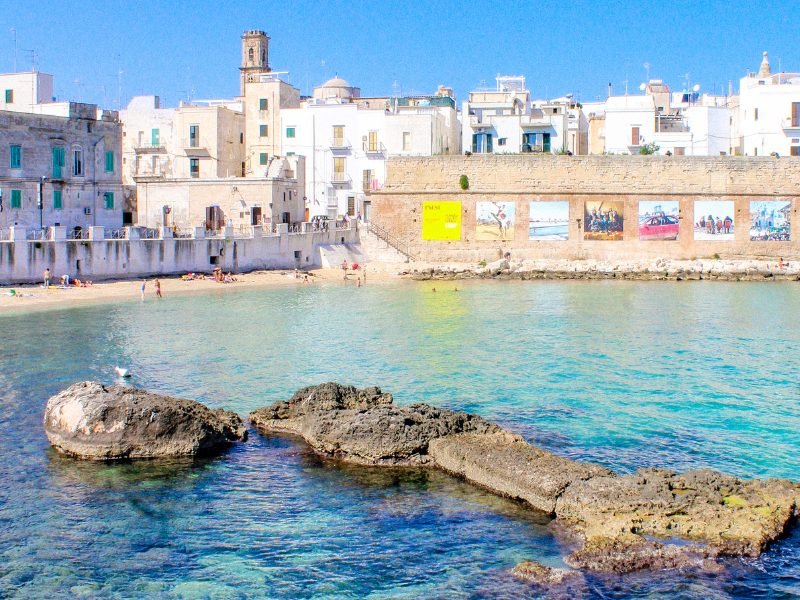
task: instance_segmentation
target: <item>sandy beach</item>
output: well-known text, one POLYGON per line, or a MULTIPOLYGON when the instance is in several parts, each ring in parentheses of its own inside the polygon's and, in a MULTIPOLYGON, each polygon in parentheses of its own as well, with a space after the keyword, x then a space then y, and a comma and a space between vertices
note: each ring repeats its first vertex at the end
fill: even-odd
MULTIPOLYGON (((142 278, 116 281, 98 282, 88 287, 71 286, 67 288, 52 286, 46 289, 41 285, 0 286, 0 315, 40 310, 54 310, 92 304, 136 299, 140 298, 142 278)), ((264 288, 282 286, 327 285, 357 285, 357 279, 364 276, 364 270, 348 271, 347 282, 344 281, 342 270, 338 268, 320 269, 301 271, 297 279, 293 270, 258 271, 236 275, 236 281, 231 283, 219 283, 210 278, 185 280, 177 276, 160 277, 162 294, 165 299, 175 296, 192 294, 264 288), (307 274, 308 281, 303 280, 307 274)), ((370 284, 382 283, 400 279, 399 273, 408 265, 385 263, 367 265, 367 279, 370 284)), ((149 278, 146 285, 145 296, 148 300, 156 298, 154 279, 149 278)))

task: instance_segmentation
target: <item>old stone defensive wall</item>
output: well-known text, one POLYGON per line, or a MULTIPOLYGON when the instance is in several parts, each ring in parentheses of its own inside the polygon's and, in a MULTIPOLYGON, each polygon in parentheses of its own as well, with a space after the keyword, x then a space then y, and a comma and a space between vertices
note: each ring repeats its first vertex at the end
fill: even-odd
POLYGON ((403 157, 388 160, 386 186, 370 195, 372 221, 403 241, 414 258, 431 261, 475 261, 496 259, 499 253, 512 252, 516 258, 550 258, 620 260, 673 259, 755 257, 800 258, 800 223, 796 217, 800 201, 800 158, 779 157, 556 156, 517 155, 476 155, 415 158, 403 157), (468 179, 468 189, 461 188, 462 175, 468 179))
POLYGON ((309 222, 291 227, 286 224, 277 224, 274 231, 267 231, 261 226, 253 226, 237 230, 226 228, 210 235, 203 227, 196 228, 189 237, 175 237, 171 228, 149 229, 132 227, 110 230, 100 227, 91 227, 83 239, 69 239, 66 227, 51 227, 46 230, 30 230, 19 226, 0 231, 0 284, 41 282, 42 274, 49 267, 55 280, 65 274, 74 279, 95 280, 193 272, 209 273, 216 267, 233 273, 261 269, 288 269, 321 266, 320 246, 356 243, 359 233, 348 224, 317 232, 309 222))

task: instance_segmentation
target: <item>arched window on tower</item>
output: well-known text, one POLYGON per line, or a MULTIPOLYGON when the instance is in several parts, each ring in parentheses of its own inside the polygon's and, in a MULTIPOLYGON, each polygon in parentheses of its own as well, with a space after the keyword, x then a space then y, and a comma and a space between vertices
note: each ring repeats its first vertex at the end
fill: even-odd
POLYGON ((261 62, 262 66, 266 65, 266 52, 263 48, 262 50, 261 57, 261 62))
POLYGON ((251 46, 248 51, 248 58, 250 63, 252 64, 254 60, 254 50, 251 46))

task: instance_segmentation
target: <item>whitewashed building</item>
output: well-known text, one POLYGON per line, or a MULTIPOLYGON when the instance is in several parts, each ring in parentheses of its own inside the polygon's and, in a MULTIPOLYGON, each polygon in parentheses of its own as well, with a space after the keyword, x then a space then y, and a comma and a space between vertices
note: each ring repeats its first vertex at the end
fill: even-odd
POLYGON ((299 108, 281 109, 281 150, 285 155, 306 155, 306 182, 305 192, 308 218, 323 216, 334 218, 345 215, 369 219, 371 205, 366 193, 380 188, 385 181, 386 161, 390 156, 427 156, 460 152, 459 129, 455 102, 449 89, 441 87, 436 95, 407 97, 361 97, 359 88, 350 85, 346 80, 336 77, 315 89, 313 97, 305 100, 299 108))
POLYGON ((758 73, 750 73, 740 80, 738 112, 736 114, 736 133, 735 137, 737 153, 749 156, 767 156, 775 153, 782 156, 800 156, 800 73, 785 72, 772 74, 767 54, 765 51, 758 73))
MULTIPOLYGON (((611 154, 638 154, 644 149, 652 150, 654 144, 656 154, 707 156, 730 154, 731 126, 731 103, 729 97, 701 94, 696 90, 673 93, 662 80, 652 80, 647 84, 643 84, 644 93, 637 95, 611 96, 606 100, 602 117, 593 116, 593 126, 602 129, 603 152, 611 154)), ((598 153, 598 133, 592 130, 593 153, 598 153)))
POLYGON ((586 154, 588 144, 588 122, 579 105, 569 96, 550 101, 532 101, 523 76, 497 76, 496 89, 472 91, 462 106, 462 144, 464 152, 479 153, 546 153, 569 152, 573 154, 586 154))

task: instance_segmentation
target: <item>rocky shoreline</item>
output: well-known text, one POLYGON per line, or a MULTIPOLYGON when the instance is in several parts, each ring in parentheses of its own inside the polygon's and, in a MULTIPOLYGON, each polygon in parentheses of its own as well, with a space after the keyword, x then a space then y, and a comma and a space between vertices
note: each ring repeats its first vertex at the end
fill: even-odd
POLYGON ((484 265, 456 264, 411 268, 401 271, 400 275, 416 280, 506 279, 513 280, 543 280, 547 279, 669 281, 709 280, 714 281, 800 281, 800 262, 796 261, 782 263, 774 260, 737 260, 703 259, 687 261, 661 259, 650 262, 620 262, 589 260, 513 260, 501 259, 484 265))
MULTIPOLYGON (((437 467, 500 495, 523 502, 554 517, 554 527, 579 540, 577 549, 564 560, 572 568, 608 572, 688 567, 719 568, 714 559, 727 556, 756 557, 795 522, 800 504, 800 484, 784 480, 743 480, 707 469, 678 474, 662 469, 643 469, 631 475, 619 475, 601 466, 569 460, 530 445, 520 437, 474 415, 440 409, 423 404, 400 407, 393 404, 391 396, 374 387, 363 390, 331 383, 300 389, 292 398, 250 413, 251 422, 263 433, 289 433, 303 437, 320 454, 359 464, 437 467)), ((563 580, 570 574, 526 561, 515 569, 516 576, 545 584, 563 580)))

